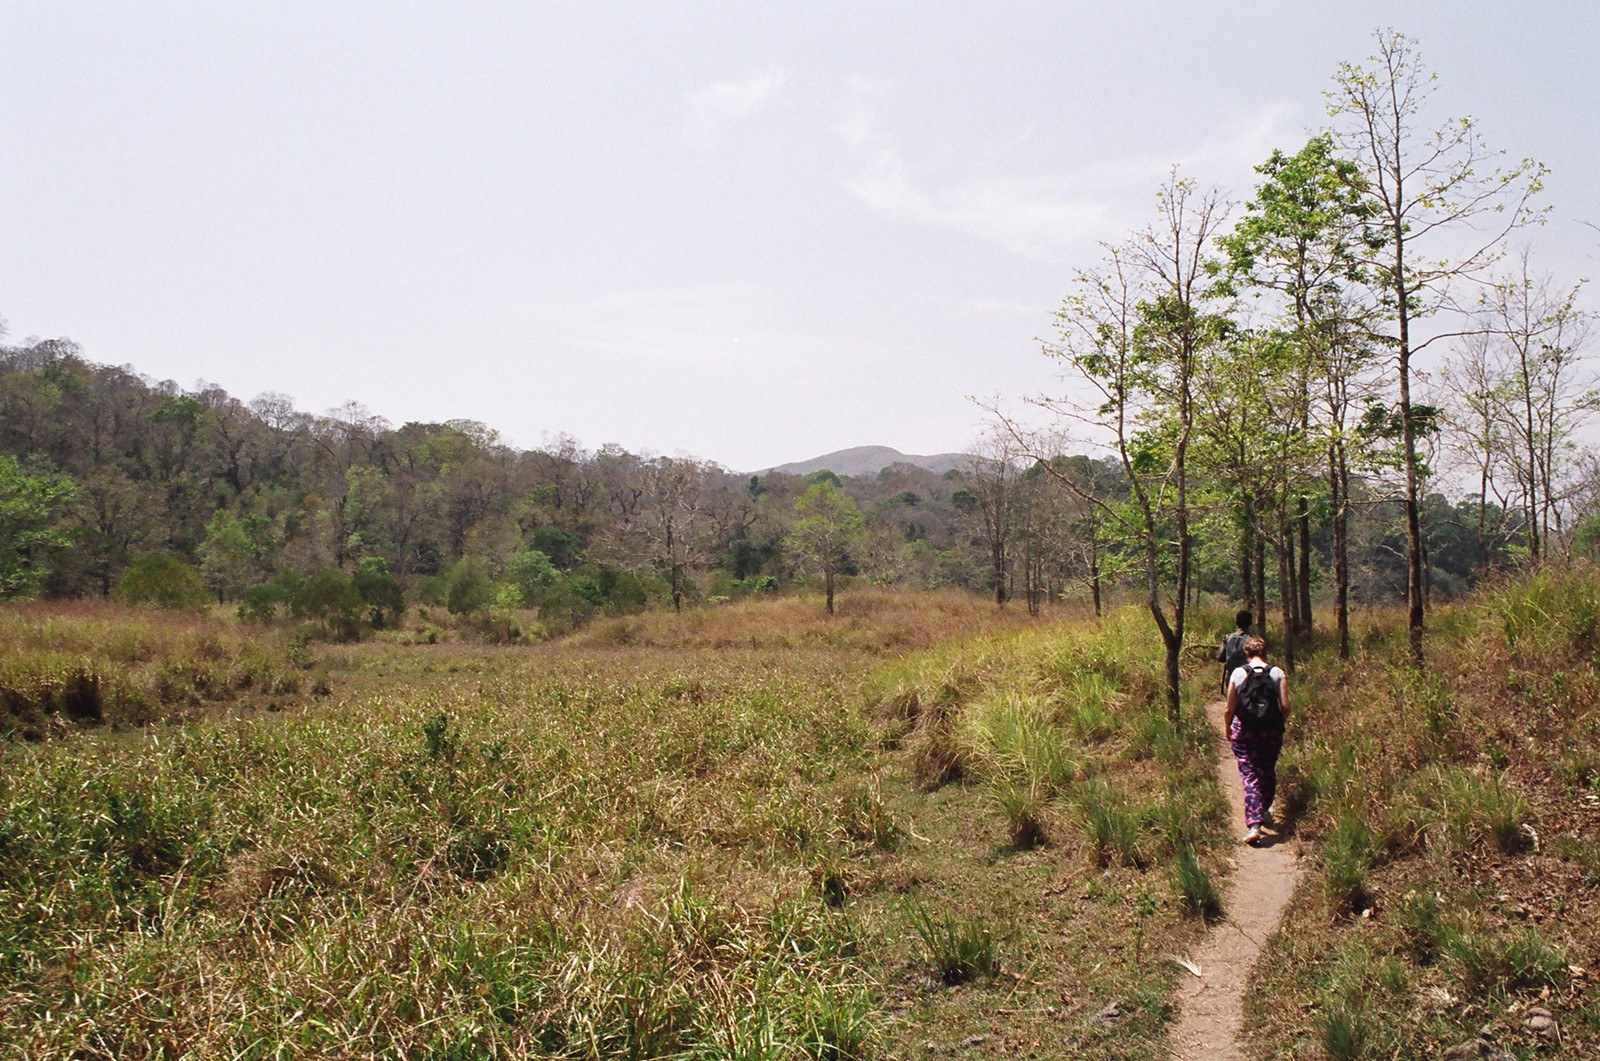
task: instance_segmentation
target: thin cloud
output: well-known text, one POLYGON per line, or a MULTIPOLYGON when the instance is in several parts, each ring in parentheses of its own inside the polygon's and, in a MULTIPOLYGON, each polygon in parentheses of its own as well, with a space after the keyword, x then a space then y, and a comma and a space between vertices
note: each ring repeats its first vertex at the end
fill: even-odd
POLYGON ((713 147, 727 126, 750 116, 769 104, 782 91, 787 75, 781 68, 772 67, 741 81, 720 81, 690 94, 683 132, 684 142, 696 150, 703 151, 713 147))
POLYGON ((848 145, 853 148, 865 147, 873 138, 877 127, 877 116, 874 102, 888 91, 888 83, 854 75, 847 81, 847 96, 840 121, 834 126, 834 132, 848 145))
MULTIPOLYGON (((905 222, 956 231, 1001 246, 1015 255, 1045 261, 1064 261, 1089 242, 1114 239, 1147 220, 1151 194, 1166 179, 1174 158, 1147 154, 1106 160, 1060 176, 999 176, 980 172, 939 182, 918 173, 880 131, 871 99, 878 93, 866 91, 864 82, 852 84, 845 112, 835 131, 857 161, 856 172, 845 180, 845 187, 871 211, 905 222)), ((1286 145, 1291 106, 1275 104, 1228 124, 1209 137, 1178 154, 1183 172, 1209 184, 1249 186, 1253 168, 1276 146, 1286 145)), ((1035 134, 1032 125, 1002 151, 1020 146, 1035 134)), ((951 154, 944 154, 935 170, 946 170, 951 154)))
POLYGON ((869 208, 890 217, 918 224, 951 229, 997 244, 1018 255, 1049 260, 1102 227, 1109 205, 1099 197, 1074 195, 1069 186, 1057 180, 989 177, 975 178, 939 187, 920 186, 898 153, 880 148, 868 154, 862 173, 845 183, 848 189, 869 208))

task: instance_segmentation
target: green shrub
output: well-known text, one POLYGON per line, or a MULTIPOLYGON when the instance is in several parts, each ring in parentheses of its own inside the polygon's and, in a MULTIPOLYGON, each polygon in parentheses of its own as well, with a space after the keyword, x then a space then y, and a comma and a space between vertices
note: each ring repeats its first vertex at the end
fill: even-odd
POLYGON ((297 589, 289 603, 290 612, 294 617, 315 622, 326 636, 353 639, 359 634, 362 614, 367 605, 348 573, 337 570, 326 570, 310 575, 297 589))
POLYGON ((504 572, 505 579, 516 587, 520 596, 520 607, 535 607, 543 595, 560 581, 561 574, 559 569, 546 554, 537 550, 530 550, 515 554, 506 561, 504 572))
POLYGON ((237 610, 237 615, 241 621, 253 623, 268 624, 276 619, 279 609, 287 605, 289 595, 281 586, 274 583, 266 583, 251 588, 245 592, 237 610))
POLYGON ((476 614, 488 608, 493 602, 494 590, 493 585, 482 563, 474 557, 464 557, 451 567, 444 577, 444 603, 452 615, 463 616, 476 614))
POLYGON ((168 553, 152 553, 141 557, 124 571, 113 589, 113 597, 121 602, 134 605, 151 605, 182 610, 197 610, 205 608, 213 599, 206 587, 198 570, 175 555, 168 553))
POLYGON ((368 557, 363 559, 351 578, 355 588, 369 609, 368 624, 377 629, 397 625, 405 610, 405 601, 402 587, 390 572, 387 562, 380 557, 368 557))

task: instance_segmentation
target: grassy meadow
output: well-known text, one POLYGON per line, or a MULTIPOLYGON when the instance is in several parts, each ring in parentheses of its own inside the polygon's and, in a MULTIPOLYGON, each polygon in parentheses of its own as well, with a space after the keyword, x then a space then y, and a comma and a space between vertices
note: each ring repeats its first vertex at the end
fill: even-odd
MULTIPOLYGON (((1211 767, 1201 709, 1216 675, 1198 648, 1183 718, 1167 719, 1155 633, 1140 610, 1035 619, 964 596, 859 592, 829 620, 817 599, 785 598, 601 621, 559 642, 521 647, 395 639, 331 646, 204 619, 77 605, 11 607, 0 613, 9 737, 0 745, 0 1057, 1163 1058, 1181 957, 1219 912, 1236 830, 1211 767), (93 674, 101 714, 70 714, 61 689, 93 674)), ((1485 1031, 1514 1057, 1573 1056, 1600 1043, 1595 964, 1600 892, 1600 579, 1592 572, 1539 575, 1435 612, 1423 674, 1404 667, 1400 616, 1364 615, 1353 662, 1318 645, 1294 675, 1295 717, 1281 788, 1309 869, 1282 931, 1271 938, 1246 998, 1251 1057, 1427 1057, 1485 1031)), ((1197 643, 1227 621, 1221 612, 1195 621, 1197 643)))
MULTIPOLYGON (((1137 618, 1045 624, 962 597, 856 594, 831 621, 811 599, 601 622, 564 643, 525 648, 446 644, 277 645, 276 667, 330 691, 261 709, 182 695, 180 709, 83 728, 52 715, 40 741, 14 727, 0 766, 0 1042, 16 1057, 821 1057, 1056 1054, 1065 1036, 1086 1055, 1158 1057, 1175 973, 1162 953, 1198 932, 1216 860, 1217 790, 1195 756, 1197 728, 1170 725, 1157 705, 1155 658, 1137 618), (1187 879, 1169 869, 1177 852, 1191 854, 1187 879)), ((271 652, 251 630, 233 641, 203 621, 89 608, 32 607, 8 611, 7 673, 41 673, 65 660, 107 678, 127 659, 177 672, 200 658, 271 652)))

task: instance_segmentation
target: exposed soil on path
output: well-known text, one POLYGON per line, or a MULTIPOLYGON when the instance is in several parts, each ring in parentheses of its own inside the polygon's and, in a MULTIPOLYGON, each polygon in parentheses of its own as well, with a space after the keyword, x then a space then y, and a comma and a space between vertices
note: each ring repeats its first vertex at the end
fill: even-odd
MULTIPOLYGON (((1275 930, 1298 881, 1300 870, 1299 844, 1293 840, 1291 823, 1270 831, 1260 845, 1252 847, 1240 843, 1233 858, 1234 874, 1223 900, 1223 919, 1213 926, 1198 950, 1188 958, 1200 971, 1199 977, 1186 974, 1178 992, 1179 1015, 1172 1029, 1172 1057, 1178 1061, 1221 1061, 1244 1058, 1238 1039, 1246 981, 1268 935, 1275 930)), ((1233 825, 1243 834, 1243 797, 1236 763, 1223 733, 1223 701, 1208 704, 1207 713, 1213 729, 1216 766, 1230 805, 1233 825)))

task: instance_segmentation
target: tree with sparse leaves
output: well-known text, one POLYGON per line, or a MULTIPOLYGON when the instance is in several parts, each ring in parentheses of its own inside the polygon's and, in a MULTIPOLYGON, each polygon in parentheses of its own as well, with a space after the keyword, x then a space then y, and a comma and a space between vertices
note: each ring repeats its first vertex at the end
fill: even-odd
POLYGON ((1413 403, 1413 359, 1445 333, 1424 337, 1419 325, 1455 304, 1455 287, 1459 281, 1480 276, 1494 264, 1509 233, 1537 217, 1530 202, 1541 187, 1546 168, 1527 158, 1505 169, 1497 163, 1504 153, 1488 149, 1470 117, 1433 122, 1429 109, 1437 76, 1425 68, 1413 38, 1388 29, 1375 34, 1377 49, 1365 65, 1341 62, 1327 98, 1335 146, 1360 168, 1362 197, 1372 212, 1358 254, 1381 298, 1389 326, 1384 337, 1395 353, 1406 513, 1408 630, 1414 660, 1422 661, 1424 616, 1423 541, 1421 523, 1422 473, 1413 403))

